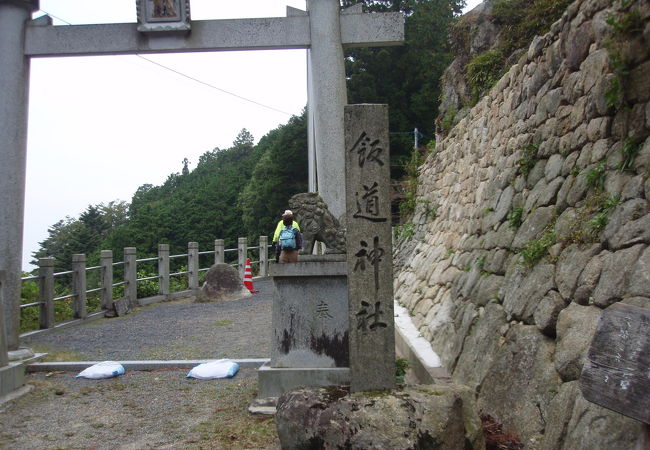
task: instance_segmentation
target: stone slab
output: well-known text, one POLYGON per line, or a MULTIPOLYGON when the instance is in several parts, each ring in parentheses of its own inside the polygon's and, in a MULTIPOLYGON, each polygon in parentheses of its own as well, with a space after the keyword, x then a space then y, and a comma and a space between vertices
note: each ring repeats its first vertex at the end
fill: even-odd
POLYGON ((298 262, 286 264, 275 264, 270 267, 270 275, 275 279, 285 277, 309 277, 320 276, 329 277, 344 276, 347 274, 347 270, 345 261, 336 261, 331 262, 325 261, 305 261, 299 260, 298 262))
POLYGON ((282 393, 291 391, 299 387, 309 387, 349 385, 350 381, 350 372, 349 368, 274 368, 264 364, 258 371, 258 398, 262 399, 267 398, 279 397, 282 393))
POLYGON ((312 255, 303 255, 301 254, 299 258, 299 262, 346 262, 346 254, 334 254, 312 255))

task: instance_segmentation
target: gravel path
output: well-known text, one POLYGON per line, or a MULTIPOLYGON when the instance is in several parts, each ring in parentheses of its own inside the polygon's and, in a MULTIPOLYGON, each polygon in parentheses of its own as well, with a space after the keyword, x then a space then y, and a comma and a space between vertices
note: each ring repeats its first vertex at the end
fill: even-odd
MULTIPOLYGON (((187 369, 173 368, 155 371, 128 371, 125 375, 105 380, 76 379, 72 372, 34 373, 27 375, 27 385, 32 391, 13 401, 0 405, 0 449, 150 449, 175 448, 204 449, 279 448, 272 417, 253 416, 247 412, 247 407, 256 395, 257 383, 256 369, 243 368, 231 379, 202 381, 186 378, 187 369)), ((194 303, 187 299, 144 307, 122 318, 96 320, 82 325, 34 336, 22 343, 39 351, 48 351, 67 361, 92 360, 114 360, 252 358, 268 358, 271 329, 272 290, 270 281, 256 281, 255 286, 261 292, 251 297, 224 303, 194 303)))
POLYGON ((183 360, 229 358, 268 358, 270 354, 272 287, 270 280, 256 281, 255 286, 260 292, 250 297, 230 302, 214 303, 194 303, 192 298, 156 304, 141 308, 123 317, 96 320, 80 326, 76 326, 37 335, 24 340, 20 343, 40 352, 66 352, 66 361, 94 360, 183 360))

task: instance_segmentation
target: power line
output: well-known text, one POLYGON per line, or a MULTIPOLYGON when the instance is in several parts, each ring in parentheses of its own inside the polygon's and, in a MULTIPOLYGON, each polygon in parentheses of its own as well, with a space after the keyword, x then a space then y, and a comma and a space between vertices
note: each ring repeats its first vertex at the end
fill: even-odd
POLYGON ((237 98, 254 104, 289 116, 293 116, 293 114, 287 112, 268 105, 266 105, 220 88, 218 87, 198 79, 188 75, 169 67, 162 64, 149 59, 139 54, 135 54, 140 58, 150 63, 172 72, 178 75, 186 78, 198 83, 232 96, 237 98))
MULTIPOLYGON (((279 109, 256 101, 231 92, 186 74, 170 67, 147 58, 137 53, 135 55, 151 64, 152 64, 195 82, 223 93, 264 108, 272 110, 291 117, 293 114, 287 112, 279 109)), ((40 9, 40 11, 68 25, 73 25, 73 24, 44 10, 40 9)))

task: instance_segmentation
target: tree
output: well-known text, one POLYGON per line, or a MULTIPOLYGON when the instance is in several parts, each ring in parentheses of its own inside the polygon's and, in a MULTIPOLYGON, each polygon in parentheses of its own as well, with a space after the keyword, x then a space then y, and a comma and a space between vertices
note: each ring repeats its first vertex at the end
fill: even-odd
POLYGON ((32 253, 34 259, 30 262, 37 266, 39 258, 47 257, 51 257, 55 258, 54 265, 54 270, 57 272, 71 269, 70 268, 72 254, 77 253, 76 249, 72 247, 75 240, 74 236, 78 233, 83 225, 80 221, 69 216, 64 217, 66 218, 60 220, 48 228, 48 237, 39 243, 40 249, 32 253))
POLYGON ((392 178, 400 178, 404 173, 403 167, 410 157, 413 146, 413 131, 415 127, 423 134, 422 145, 432 138, 435 130, 434 121, 436 117, 440 94, 440 77, 453 58, 447 40, 447 28, 460 13, 465 2, 460 0, 343 0, 344 7, 361 2, 368 12, 401 12, 406 16, 404 46, 351 49, 346 52, 346 71, 349 103, 387 103, 389 108, 392 178))
POLYGON ((307 126, 306 111, 300 116, 293 116, 288 123, 277 128, 261 139, 257 147, 256 152, 261 155, 252 173, 252 177, 238 198, 238 203, 242 213, 241 220, 247 236, 255 240, 261 235, 269 235, 273 230, 281 212, 287 208, 287 201, 294 194, 307 191, 308 186, 307 139, 307 126))
POLYGON ((234 141, 233 144, 234 147, 250 146, 252 147, 254 143, 254 138, 252 134, 245 128, 243 128, 238 135, 234 141))
POLYGON ((41 248, 32 254, 35 259, 30 263, 37 265, 39 258, 48 256, 55 257, 55 271, 61 271, 70 270, 72 257, 73 254, 82 253, 87 255, 89 263, 95 263, 98 259, 98 251, 111 232, 127 223, 128 203, 121 201, 112 201, 107 204, 102 203, 95 205, 90 205, 80 214, 78 219, 67 216, 53 225, 48 230, 48 237, 39 244, 41 248))

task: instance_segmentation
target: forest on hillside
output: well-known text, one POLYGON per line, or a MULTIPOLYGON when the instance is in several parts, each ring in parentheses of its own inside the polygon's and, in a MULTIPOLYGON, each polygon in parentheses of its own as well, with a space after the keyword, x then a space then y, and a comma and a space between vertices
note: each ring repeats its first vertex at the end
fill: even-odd
MULTIPOLYGON (((100 250, 112 250, 118 260, 125 247, 137 247, 139 256, 156 255, 158 243, 169 243, 172 253, 184 253, 189 241, 198 242, 201 249, 212 248, 215 239, 222 238, 228 248, 234 247, 238 237, 248 237, 251 243, 271 232, 278 217, 292 195, 307 191, 307 120, 304 112, 263 136, 256 145, 253 136, 244 127, 231 146, 224 149, 216 148, 201 155, 194 169, 189 170, 189 160, 182 161, 181 172, 172 172, 161 186, 141 185, 133 195, 130 203, 113 201, 107 204, 89 205, 77 218, 65 217, 48 228, 48 236, 32 256, 36 259, 47 256, 55 257, 55 271, 69 270, 73 253, 86 253, 89 265, 97 264, 100 250)), ((440 76, 453 58, 447 38, 447 30, 460 14, 465 0, 342 0, 343 7, 363 2, 365 12, 391 11, 404 13, 406 20, 406 41, 404 46, 351 49, 346 52, 346 71, 349 103, 388 103, 390 112, 391 174, 397 185, 409 175, 408 166, 419 159, 413 149, 413 129, 418 128, 423 149, 432 138, 440 94, 440 76)))

